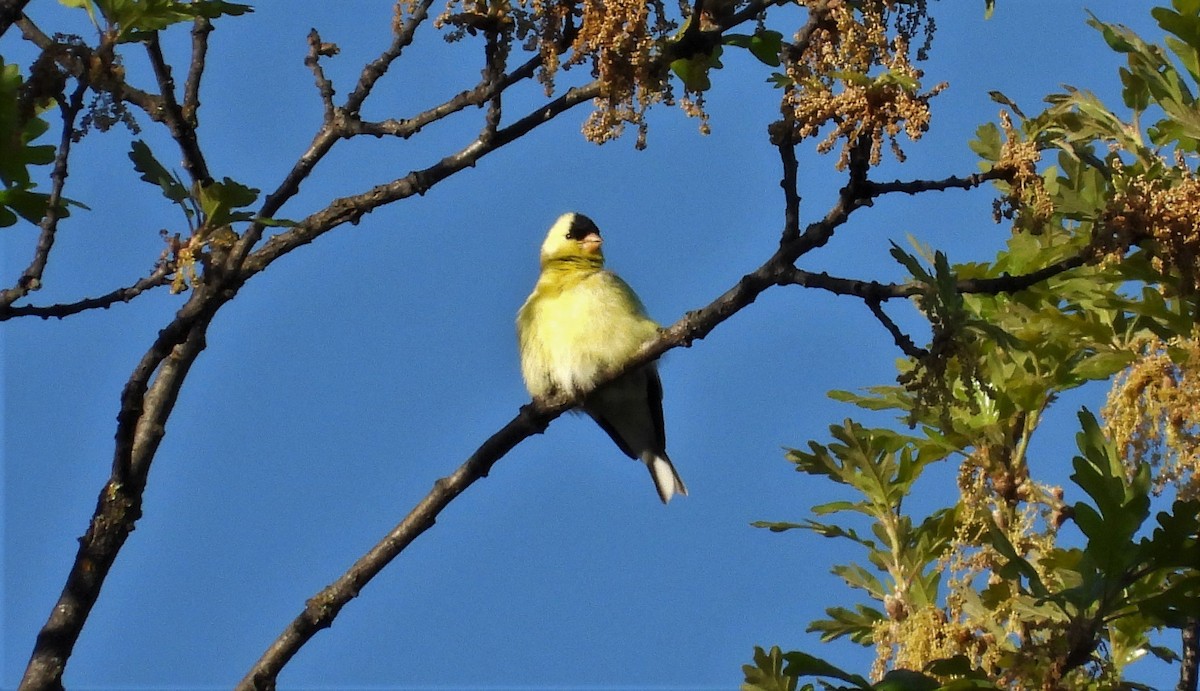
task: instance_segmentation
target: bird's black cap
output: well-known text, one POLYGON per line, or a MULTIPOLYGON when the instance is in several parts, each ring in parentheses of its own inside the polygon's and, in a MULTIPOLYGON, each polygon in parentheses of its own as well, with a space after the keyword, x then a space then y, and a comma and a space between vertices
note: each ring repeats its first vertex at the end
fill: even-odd
POLYGON ((567 234, 567 237, 574 240, 580 240, 592 233, 599 235, 600 233, 598 226, 588 217, 582 214, 576 213, 573 216, 572 222, 567 234))

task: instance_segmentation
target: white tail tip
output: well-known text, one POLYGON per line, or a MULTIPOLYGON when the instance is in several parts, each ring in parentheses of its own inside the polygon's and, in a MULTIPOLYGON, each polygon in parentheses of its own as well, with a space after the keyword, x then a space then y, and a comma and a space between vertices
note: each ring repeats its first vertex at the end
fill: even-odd
POLYGON ((686 496, 688 493, 685 485, 669 459, 664 454, 652 456, 645 460, 660 498, 665 505, 676 493, 686 496))

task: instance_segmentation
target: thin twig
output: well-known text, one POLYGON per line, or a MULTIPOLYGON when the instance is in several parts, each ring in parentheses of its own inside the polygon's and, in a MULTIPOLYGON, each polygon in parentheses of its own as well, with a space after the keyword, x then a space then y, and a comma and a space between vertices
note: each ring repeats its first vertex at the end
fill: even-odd
MULTIPOLYGON (((784 237, 781 243, 779 252, 786 261, 780 262, 779 272, 786 273, 799 257, 828 243, 836 229, 841 226, 853 211, 862 206, 868 206, 872 203, 870 195, 866 193, 866 173, 869 166, 869 140, 863 138, 851 152, 847 184, 840 190, 838 199, 821 221, 809 224, 804 232, 794 237, 784 237)), ((796 203, 800 203, 797 196, 796 203)))
POLYGON ((493 94, 488 103, 483 130, 479 137, 480 141, 489 142, 495 135, 500 126, 502 115, 502 98, 503 90, 497 88, 504 76, 509 42, 511 38, 497 31, 487 31, 485 43, 485 65, 482 72, 484 88, 493 94))
POLYGON ((68 160, 75 132, 75 121, 82 108, 82 98, 88 87, 86 81, 80 81, 69 98, 60 97, 59 104, 63 125, 51 175, 52 186, 48 196, 46 209, 40 222, 40 232, 33 258, 14 287, 0 290, 0 313, 8 309, 17 300, 40 288, 42 277, 55 241, 57 226, 63 210, 63 192, 68 174, 68 160))
POLYGON ((866 304, 876 318, 892 336, 895 343, 908 357, 918 360, 923 360, 929 352, 916 346, 910 337, 902 331, 888 315, 883 311, 880 299, 867 299, 866 304))
POLYGON ((378 81, 386 72, 394 61, 399 58, 405 48, 412 43, 417 29, 428 18, 428 12, 433 0, 422 0, 403 24, 398 21, 408 4, 407 0, 397 0, 394 11, 396 19, 392 42, 379 57, 366 65, 360 75, 359 82, 347 98, 345 109, 347 113, 356 116, 378 81))
POLYGON ((416 195, 422 195, 433 185, 453 174, 474 165, 486 155, 525 135, 532 130, 574 107, 590 100, 600 92, 598 83, 594 82, 583 87, 572 88, 561 96, 531 112, 519 120, 501 129, 486 143, 476 139, 457 152, 424 169, 413 171, 404 177, 376 187, 364 193, 335 200, 324 209, 308 217, 290 229, 272 237, 248 257, 243 267, 243 280, 262 270, 272 262, 299 246, 310 243, 321 235, 344 223, 356 223, 365 215, 383 205, 416 195))
POLYGON ((337 108, 333 100, 335 93, 332 83, 325 73, 320 59, 327 51, 317 30, 313 27, 307 35, 308 49, 304 63, 313 73, 322 103, 324 115, 324 122, 330 126, 335 122, 337 108))
POLYGON ((418 133, 425 127, 469 107, 478 107, 490 101, 500 92, 525 79, 532 77, 541 62, 541 57, 537 56, 528 60, 518 68, 492 84, 485 79, 472 89, 465 90, 444 102, 410 118, 400 119, 392 119, 376 122, 353 120, 348 124, 348 134, 380 137, 387 136, 407 139, 418 133))
MULTIPOLYGON (((926 287, 914 282, 898 283, 887 283, 831 276, 825 272, 816 273, 789 266, 777 273, 777 282, 781 285, 792 285, 823 290, 839 295, 858 297, 866 301, 883 302, 894 299, 911 297, 923 293, 926 287)), ((954 284, 958 293, 965 294, 980 294, 993 295, 1018 292, 1071 270, 1085 265, 1090 255, 1084 252, 1066 258, 1030 273, 1013 275, 1006 273, 998 277, 986 278, 960 279, 954 284)))
POLYGON ((205 68, 208 48, 208 38, 213 29, 212 23, 204 17, 197 17, 194 22, 191 32, 192 38, 192 55, 184 88, 183 115, 191 127, 197 127, 197 121, 200 104, 199 93, 200 85, 205 68))
POLYGON ((785 199, 784 228, 781 237, 781 244, 789 244, 797 241, 800 236, 800 208, 801 200, 798 187, 798 162, 795 149, 796 145, 793 135, 794 125, 790 118, 786 117, 779 124, 778 136, 780 140, 777 146, 779 150, 783 169, 780 185, 783 190, 785 199))
POLYGON ((213 180, 198 142, 196 131, 191 122, 184 114, 175 96, 175 84, 171 68, 164 60, 157 32, 151 32, 145 43, 148 56, 161 92, 162 116, 165 123, 180 149, 183 157, 183 166, 193 181, 205 186, 213 180))
POLYGON ((56 318, 60 319, 93 309, 106 309, 118 303, 126 303, 149 290, 170 284, 174 268, 173 263, 162 263, 150 275, 139 280, 130 286, 119 288, 101 296, 79 300, 75 302, 41 306, 33 305, 11 306, 0 308, 0 321, 23 316, 34 316, 46 319, 56 318))
MULTIPOLYGON (((99 81, 89 81, 89 88, 97 92, 109 93, 116 99, 138 106, 154 121, 161 122, 163 117, 161 98, 157 95, 146 92, 129 85, 122 80, 106 78, 99 81)), ((77 79, 83 79, 89 72, 90 49, 83 49, 87 53, 81 57, 70 51, 55 51, 55 59, 67 72, 77 79)), ((40 30, 28 17, 22 16, 16 23, 24 38, 43 50, 53 49, 57 44, 53 39, 40 30)))
POLYGON ((988 171, 969 175, 964 177, 952 176, 939 180, 920 180, 881 182, 867 182, 864 189, 870 196, 875 197, 893 193, 904 193, 910 195, 931 191, 943 191, 953 189, 971 189, 989 181, 1005 179, 1011 174, 996 168, 988 171))
MULTIPOLYGON (((354 91, 350 94, 342 111, 347 117, 337 118, 337 112, 326 107, 324 121, 309 147, 273 192, 266 196, 259 214, 262 218, 272 218, 299 190, 300 185, 340 138, 354 134, 348 124, 356 122, 359 110, 377 82, 413 39, 416 30, 426 18, 432 0, 422 0, 408 20, 394 29, 392 43, 378 58, 365 66, 354 91)), ((243 263, 261 239, 266 227, 260 223, 252 223, 230 252, 227 262, 228 271, 235 273, 240 271, 243 263)), ((314 30, 310 35, 310 55, 316 69, 320 69, 317 56, 311 55, 314 30)), ((323 99, 326 85, 322 84, 323 70, 316 74, 323 99)), ((401 0, 397 0, 394 11, 399 15, 406 3, 401 0)), ((328 85, 330 92, 329 105, 332 105, 332 85, 328 85)))

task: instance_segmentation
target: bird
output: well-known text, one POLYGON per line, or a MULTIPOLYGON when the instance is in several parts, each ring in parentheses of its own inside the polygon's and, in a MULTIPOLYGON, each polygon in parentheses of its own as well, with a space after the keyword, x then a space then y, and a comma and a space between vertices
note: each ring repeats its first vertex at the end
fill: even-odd
MULTIPOLYGON (((621 367, 647 342, 658 336, 661 327, 648 316, 641 300, 627 283, 605 267, 601 234, 595 222, 583 214, 572 212, 561 215, 551 227, 540 249, 540 273, 535 287, 519 311, 516 320, 521 369, 526 388, 536 400, 563 394, 574 396, 593 387, 599 379, 621 367)), ((606 432, 624 454, 647 465, 660 500, 666 505, 675 494, 687 495, 687 489, 666 452, 661 381, 655 363, 648 363, 591 392, 579 406, 606 432)))

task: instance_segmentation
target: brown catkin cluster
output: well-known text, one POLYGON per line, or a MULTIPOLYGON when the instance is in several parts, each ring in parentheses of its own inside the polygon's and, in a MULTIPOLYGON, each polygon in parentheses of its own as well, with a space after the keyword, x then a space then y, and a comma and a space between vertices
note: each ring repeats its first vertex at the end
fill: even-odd
POLYGON ((1150 175, 1141 173, 1115 181, 1116 188, 1097 226, 1095 245, 1099 251, 1121 257, 1131 246, 1140 245, 1151 252, 1155 268, 1165 273, 1178 273, 1180 292, 1190 295, 1197 291, 1197 263, 1200 259, 1200 182, 1194 172, 1180 161, 1168 174, 1150 175))
MULTIPOLYGON (((620 136, 629 124, 638 129, 638 148, 644 147, 646 135, 645 113, 653 104, 672 100, 666 65, 659 57, 659 48, 679 25, 668 17, 663 0, 457 0, 449 0, 445 10, 436 20, 436 25, 449 28, 447 39, 452 41, 479 30, 496 32, 524 41, 524 48, 539 52, 541 59, 538 75, 548 94, 552 92, 557 71, 586 64, 599 83, 600 93, 595 100, 595 108, 583 126, 583 134, 592 142, 603 143, 620 136)), ((694 102, 688 113, 698 112, 694 102)))
POLYGON ((1153 338, 1141 342, 1139 357, 1114 382, 1103 412, 1107 433, 1120 451, 1130 473, 1141 463, 1149 463, 1154 473, 1155 490, 1159 492, 1168 485, 1175 485, 1181 499, 1200 498, 1200 332, 1189 338, 1178 337, 1166 342, 1153 338))
POLYGON ((1013 230, 1039 234, 1054 214, 1054 203, 1037 168, 1042 156, 1036 142, 1023 138, 1012 122, 1009 112, 1003 109, 999 115, 1005 140, 993 169, 1005 173, 1008 187, 1005 195, 993 203, 993 216, 997 223, 1003 218, 1013 220, 1013 230))
POLYGON ((645 112, 652 105, 663 100, 667 71, 654 57, 657 40, 663 37, 662 26, 659 21, 665 15, 661 4, 642 0, 585 0, 582 24, 569 64, 581 63, 590 56, 594 75, 600 82, 602 92, 596 100, 596 107, 583 126, 583 133, 588 140, 601 144, 621 135, 627 123, 638 127, 637 147, 644 148, 646 136, 645 112))
POLYGON ((818 151, 831 152, 840 140, 842 144, 837 167, 844 170, 856 143, 865 136, 870 142, 870 163, 880 162, 885 138, 897 160, 905 160, 897 138, 902 131, 910 140, 917 141, 930 126, 929 100, 947 86, 942 82, 923 94, 918 89, 922 71, 913 67, 909 52, 914 33, 926 26, 925 44, 917 52, 923 54, 932 35, 932 24, 924 21, 925 3, 900 3, 893 0, 872 0, 855 4, 837 0, 825 4, 826 18, 809 38, 807 48, 785 66, 793 85, 786 90, 783 105, 786 119, 794 122, 794 138, 816 138, 828 124, 833 127, 818 144, 818 151), (889 27, 894 24, 898 34, 891 37, 889 27))

